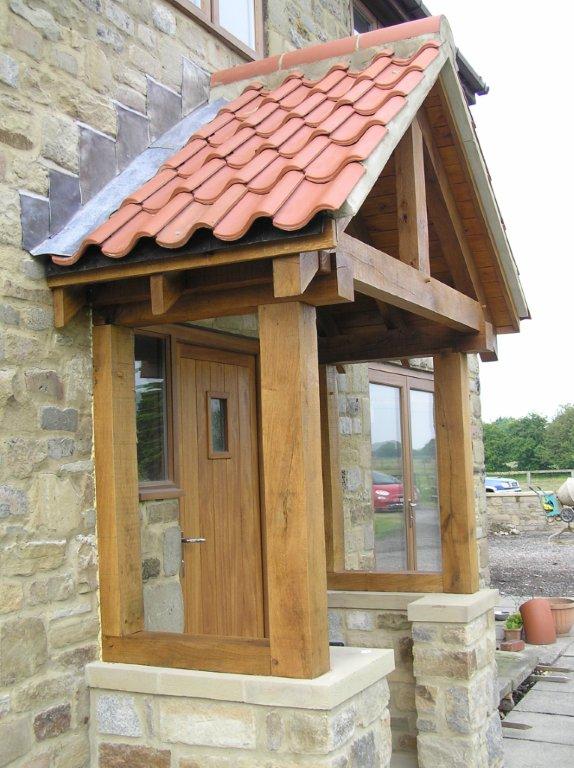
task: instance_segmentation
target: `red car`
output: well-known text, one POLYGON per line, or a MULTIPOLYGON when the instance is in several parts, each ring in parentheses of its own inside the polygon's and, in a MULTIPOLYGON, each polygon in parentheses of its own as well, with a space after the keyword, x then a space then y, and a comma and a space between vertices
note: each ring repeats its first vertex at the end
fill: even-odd
POLYGON ((404 486, 400 479, 394 476, 377 471, 373 471, 372 476, 372 495, 374 510, 376 512, 402 512, 404 507, 404 486))

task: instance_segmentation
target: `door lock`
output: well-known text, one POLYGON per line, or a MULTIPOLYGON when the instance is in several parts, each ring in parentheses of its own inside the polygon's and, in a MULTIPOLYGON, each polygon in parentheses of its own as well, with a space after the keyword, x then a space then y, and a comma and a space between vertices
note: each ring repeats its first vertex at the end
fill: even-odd
POLYGON ((413 502, 410 498, 408 501, 409 511, 409 524, 411 527, 414 526, 415 521, 414 512, 417 506, 417 503, 413 502))
POLYGON ((203 543, 207 540, 203 537, 181 537, 181 543, 184 544, 196 544, 203 543))

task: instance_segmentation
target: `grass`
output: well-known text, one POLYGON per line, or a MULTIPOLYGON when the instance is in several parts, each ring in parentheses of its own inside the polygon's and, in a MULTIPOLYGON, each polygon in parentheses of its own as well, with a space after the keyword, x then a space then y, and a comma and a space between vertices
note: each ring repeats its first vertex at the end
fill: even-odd
POLYGON ((397 512, 391 513, 376 513, 374 522, 375 536, 376 539, 383 539, 389 535, 398 531, 404 527, 404 517, 403 513, 397 512))
MULTIPOLYGON (((557 491, 560 486, 570 477, 570 473, 539 473, 531 472, 531 484, 534 486, 541 486, 546 491, 557 491)), ((501 476, 516 479, 520 484, 523 491, 528 490, 527 481, 527 477, 525 472, 514 472, 506 472, 501 475, 487 472, 487 476, 501 476)))

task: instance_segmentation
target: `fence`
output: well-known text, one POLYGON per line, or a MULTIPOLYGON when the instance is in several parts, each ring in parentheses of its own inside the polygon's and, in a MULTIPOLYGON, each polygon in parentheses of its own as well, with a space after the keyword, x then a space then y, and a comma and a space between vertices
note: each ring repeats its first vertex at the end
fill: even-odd
POLYGON ((504 477, 515 479, 519 481, 523 481, 526 488, 532 485, 541 486, 546 490, 557 490, 560 485, 567 479, 574 476, 574 469, 555 469, 551 470, 516 470, 496 472, 486 472, 487 476, 504 477), (552 489, 545 488, 545 485, 552 481, 552 489))

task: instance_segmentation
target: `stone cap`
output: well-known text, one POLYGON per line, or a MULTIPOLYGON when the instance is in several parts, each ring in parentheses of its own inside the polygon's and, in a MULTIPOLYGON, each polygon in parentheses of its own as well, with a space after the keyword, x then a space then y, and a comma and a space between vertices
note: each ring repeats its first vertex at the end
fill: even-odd
POLYGON ((330 710, 384 678, 395 669, 394 651, 387 649, 331 647, 331 670, 320 677, 310 680, 165 668, 117 663, 95 662, 86 665, 86 679, 89 687, 127 692, 240 702, 249 704, 308 709, 330 710))
POLYGON ((413 602, 423 597, 425 593, 397 592, 384 592, 364 591, 342 590, 330 590, 328 593, 328 604, 329 608, 343 608, 348 609, 373 610, 406 611, 409 605, 413 602))
POLYGON ((409 604, 407 614, 409 620, 419 622, 450 623, 467 623, 487 612, 495 607, 499 598, 499 592, 495 589, 483 589, 471 594, 460 594, 438 593, 428 594, 409 604))

